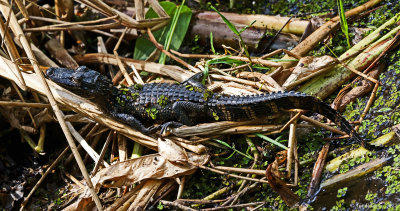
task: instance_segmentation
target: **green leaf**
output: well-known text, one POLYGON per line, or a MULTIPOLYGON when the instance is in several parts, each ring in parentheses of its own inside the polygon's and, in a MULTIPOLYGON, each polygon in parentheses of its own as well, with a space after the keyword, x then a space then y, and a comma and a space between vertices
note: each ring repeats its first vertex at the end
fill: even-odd
POLYGON ((282 148, 286 150, 289 148, 275 140, 272 139, 264 135, 257 133, 256 135, 261 138, 273 144, 282 148))
POLYGON ((219 14, 225 23, 232 31, 235 34, 239 37, 240 43, 240 44, 243 48, 247 57, 249 58, 250 62, 251 62, 250 54, 249 53, 246 44, 244 42, 243 38, 241 36, 241 32, 248 28, 247 27, 252 25, 256 21, 254 21, 249 25, 244 28, 244 29, 239 32, 235 26, 219 12, 216 8, 211 5, 211 8, 219 14))
POLYGON ((215 56, 216 54, 216 52, 214 48, 213 41, 213 34, 210 30, 210 39, 211 51, 212 51, 215 56))
MULTIPOLYGON (((175 32, 178 21, 179 18, 182 13, 182 9, 185 3, 185 0, 182 0, 182 3, 174 13, 170 30, 168 30, 167 36, 164 45, 164 49, 169 50, 171 45, 172 40, 174 36, 174 32, 175 32)), ((166 58, 166 56, 163 52, 160 57, 159 62, 161 64, 165 64, 166 58)), ((183 42, 183 39, 182 40, 183 42)))
MULTIPOLYGON (((217 58, 213 58, 213 59, 207 61, 204 69, 203 74, 202 84, 205 85, 205 82, 209 73, 209 65, 213 64, 224 63, 225 63, 224 61, 225 59, 229 59, 230 56, 229 55, 227 56, 222 56, 217 58)), ((234 60, 237 61, 239 60, 234 60)))
POLYGON ((231 146, 227 143, 223 141, 216 139, 212 139, 215 141, 227 147, 237 153, 243 156, 248 158, 249 159, 253 160, 255 159, 251 156, 244 153, 240 151, 239 151, 233 147, 231 146))
POLYGON ((227 26, 238 36, 240 36, 240 34, 236 27, 227 19, 226 18, 226 17, 221 14, 216 8, 211 5, 211 9, 212 9, 218 13, 221 17, 227 26))
POLYGON ((240 34, 248 28, 252 26, 256 21, 255 19, 254 21, 253 21, 248 25, 247 25, 242 29, 239 31, 240 34))
MULTIPOLYGON (((179 17, 176 22, 176 26, 170 41, 170 49, 178 50, 181 45, 186 34, 192 16, 192 12, 190 8, 184 5, 181 10, 179 17)), ((135 47, 134 58, 135 59, 143 60, 147 59, 156 48, 150 41, 143 37, 139 37, 136 41, 135 47)), ((153 32, 154 36, 159 43, 164 44, 166 43, 168 33, 171 29, 172 23, 171 21, 167 26, 163 28, 153 32)), ((159 3, 163 7, 167 14, 173 17, 178 8, 174 3, 164 1, 159 3)), ((146 13, 146 19, 157 18, 158 16, 152 8, 146 13)), ((144 36, 148 37, 147 35, 144 36)))
POLYGON ((346 18, 344 9, 343 2, 342 0, 337 0, 338 10, 340 17, 340 23, 342 32, 345 34, 348 46, 350 47, 351 46, 350 43, 348 30, 348 26, 346 18))

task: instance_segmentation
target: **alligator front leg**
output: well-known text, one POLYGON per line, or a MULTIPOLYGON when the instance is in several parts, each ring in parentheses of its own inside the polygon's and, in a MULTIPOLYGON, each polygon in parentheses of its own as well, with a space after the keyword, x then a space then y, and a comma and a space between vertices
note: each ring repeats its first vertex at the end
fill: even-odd
POLYGON ((152 134, 156 132, 160 127, 161 126, 156 126, 152 125, 152 126, 146 128, 140 121, 133 116, 128 114, 113 112, 111 112, 111 115, 115 118, 129 125, 135 129, 143 133, 144 134, 152 134))
POLYGON ((204 106, 196 103, 184 101, 173 102, 175 103, 172 106, 172 110, 173 114, 178 121, 177 122, 175 121, 167 122, 161 125, 161 134, 163 134, 167 129, 169 127, 177 128, 183 125, 187 125, 190 126, 194 125, 192 118, 194 119, 198 119, 198 114, 204 115, 204 106))

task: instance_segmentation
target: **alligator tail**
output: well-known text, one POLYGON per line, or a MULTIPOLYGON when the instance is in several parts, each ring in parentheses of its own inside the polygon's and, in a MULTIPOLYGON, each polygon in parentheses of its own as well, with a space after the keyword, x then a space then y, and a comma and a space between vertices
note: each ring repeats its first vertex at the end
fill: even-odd
POLYGON ((299 105, 299 109, 309 110, 316 113, 320 114, 324 116, 335 123, 340 129, 350 136, 350 138, 363 146, 365 145, 363 140, 357 133, 346 119, 338 112, 332 108, 327 104, 314 97, 307 95, 303 93, 293 92, 287 92, 288 97, 293 104, 299 105))
POLYGON ((265 117, 270 114, 279 112, 280 110, 299 109, 311 111, 322 115, 334 122, 340 129, 346 133, 355 141, 363 145, 364 147, 364 143, 360 136, 355 132, 353 128, 349 123, 342 115, 325 103, 316 98, 299 92, 278 92, 274 93, 264 94, 249 96, 232 96, 227 98, 221 99, 220 103, 225 105, 224 109, 230 111, 228 115, 224 112, 220 113, 223 117, 227 116, 231 119, 224 118, 224 120, 236 120, 251 119, 265 117))

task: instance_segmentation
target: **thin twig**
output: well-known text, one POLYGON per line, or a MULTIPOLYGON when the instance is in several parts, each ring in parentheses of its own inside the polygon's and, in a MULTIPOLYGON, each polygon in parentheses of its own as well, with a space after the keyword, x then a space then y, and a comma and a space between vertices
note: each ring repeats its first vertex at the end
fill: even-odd
MULTIPOLYGON (((58 20, 54 20, 56 19, 42 17, 34 16, 30 16, 30 19, 35 20, 47 22, 60 23, 69 23, 69 22, 58 20)), ((118 40, 119 38, 110 33, 103 31, 101 30, 95 29, 90 31, 109 37, 111 37, 118 40)), ((126 43, 128 43, 125 40, 123 41, 126 43)))
POLYGON ((30 198, 36 190, 44 180, 49 173, 56 167, 59 162, 65 156, 69 149, 69 147, 66 147, 61 153, 46 170, 44 174, 43 174, 39 180, 35 185, 30 191, 28 195, 25 197, 23 202, 22 203, 22 207, 24 207, 28 202, 30 198))
MULTIPOLYGON (((188 58, 201 58, 212 59, 223 58, 227 56, 225 55, 215 55, 197 54, 183 54, 177 51, 171 50, 171 52, 181 57, 188 58)), ((281 63, 280 65, 279 63, 270 61, 255 57, 256 58, 251 58, 251 62, 255 64, 259 64, 270 67, 281 67, 281 63)), ((246 62, 250 62, 249 59, 250 58, 238 56, 229 56, 230 59, 233 59, 246 62)))
POLYGON ((103 162, 105 154, 109 145, 110 144, 112 139, 113 139, 113 133, 115 132, 111 131, 110 131, 108 136, 107 137, 106 142, 104 144, 98 160, 96 163, 94 168, 91 174, 91 175, 95 175, 97 172, 99 168, 101 163, 103 162))
POLYGON ((302 115, 301 114, 300 119, 308 122, 309 122, 309 123, 318 127, 320 127, 330 131, 334 133, 335 133, 342 135, 346 135, 346 133, 336 128, 334 128, 318 121, 312 119, 306 116, 302 115))
POLYGON ((94 188, 85 166, 79 153, 76 149, 76 146, 71 134, 64 120, 64 116, 59 108, 45 79, 43 74, 40 69, 30 46, 30 44, 25 36, 23 31, 21 27, 18 23, 16 18, 11 8, 13 8, 6 1, 2 1, 2 4, 0 5, 0 9, 5 19, 10 20, 10 26, 15 36, 20 42, 23 47, 24 51, 32 65, 36 75, 44 88, 45 93, 48 98, 50 103, 64 133, 67 139, 69 145, 74 154, 75 158, 82 173, 90 190, 93 199, 95 203, 98 210, 102 211, 103 209, 99 198, 94 188))
POLYGON ((254 203, 239 204, 237 205, 223 206, 212 208, 200 209, 203 211, 211 211, 222 210, 235 209, 246 208, 256 206, 263 205, 266 203, 264 202, 252 202, 254 203))
POLYGON ((200 70, 187 63, 181 59, 172 54, 168 51, 164 49, 162 45, 158 43, 151 31, 149 27, 147 30, 147 33, 149 37, 150 42, 152 42, 156 48, 169 57, 173 59, 187 68, 191 70, 196 73, 201 72, 200 70))
POLYGON ((24 107, 41 108, 50 108, 51 106, 50 104, 40 103, 31 103, 21 102, 5 101, 0 101, 0 106, 5 106, 20 107, 24 107))
POLYGON ((224 172, 213 168, 207 167, 203 165, 200 165, 196 163, 192 162, 190 162, 191 164, 203 169, 205 169, 213 172, 216 173, 229 176, 230 177, 238 178, 240 179, 247 180, 255 182, 268 183, 268 181, 261 179, 255 179, 241 176, 233 174, 228 174, 224 172))
POLYGON ((128 27, 125 27, 125 29, 121 35, 113 51, 114 54, 121 72, 123 73, 125 79, 128 84, 129 85, 133 85, 134 83, 126 70, 123 63, 122 62, 119 58, 118 51, 117 51, 128 29, 128 27))
POLYGON ((198 209, 193 209, 189 207, 182 205, 176 202, 172 202, 164 200, 160 200, 161 203, 165 205, 174 207, 187 211, 193 211, 198 209))
MULTIPOLYGON (((365 117, 372 105, 375 99, 376 95, 379 85, 379 83, 376 83, 369 99, 366 106, 363 111, 361 115, 360 116, 358 121, 362 122, 363 121, 365 117)), ((359 131, 357 130, 359 129, 361 125, 357 125, 355 128, 355 131, 359 131)))

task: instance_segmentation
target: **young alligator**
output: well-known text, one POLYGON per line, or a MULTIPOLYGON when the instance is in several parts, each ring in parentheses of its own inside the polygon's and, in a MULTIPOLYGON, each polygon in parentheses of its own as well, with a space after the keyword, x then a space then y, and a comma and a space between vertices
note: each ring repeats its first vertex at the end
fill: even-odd
POLYGON ((267 94, 240 96, 232 96, 213 93, 205 88, 200 81, 203 75, 197 74, 180 84, 155 83, 118 88, 112 85, 110 80, 96 71, 81 66, 76 70, 61 68, 48 68, 47 73, 48 78, 65 88, 79 95, 86 97, 103 108, 113 117, 146 134, 157 132, 158 127, 153 127, 154 123, 160 123, 162 132, 168 127, 179 127, 183 125, 193 125, 199 123, 221 121, 237 121, 261 118, 288 109, 305 109, 323 115, 332 121, 357 142, 364 143, 348 122, 335 110, 320 100, 302 93, 294 92, 279 92, 267 94))

